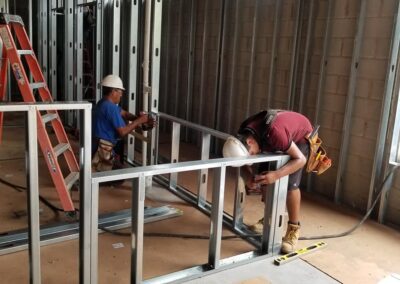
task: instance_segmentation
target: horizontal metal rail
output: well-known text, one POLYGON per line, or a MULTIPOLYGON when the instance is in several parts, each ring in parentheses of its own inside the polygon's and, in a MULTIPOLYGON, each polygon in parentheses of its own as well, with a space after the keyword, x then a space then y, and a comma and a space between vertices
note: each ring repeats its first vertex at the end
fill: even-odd
MULTIPOLYGON (((97 224, 98 220, 95 216, 98 204, 99 184, 105 182, 133 179, 134 189, 132 199, 132 226, 131 283, 143 283, 142 273, 143 269, 143 224, 146 178, 163 178, 160 175, 192 171, 200 171, 204 169, 214 169, 214 178, 212 192, 212 203, 206 202, 199 209, 210 216, 211 221, 208 264, 175 273, 171 275, 167 275, 144 281, 151 283, 166 283, 172 279, 181 280, 199 276, 206 271, 224 269, 242 260, 243 256, 235 256, 229 261, 220 258, 221 254, 222 225, 231 225, 232 231, 239 234, 250 234, 246 227, 238 228, 233 226, 234 222, 232 217, 225 213, 223 209, 225 188, 226 168, 230 166, 237 167, 246 164, 269 162, 274 162, 277 168, 282 167, 290 158, 286 155, 268 155, 258 155, 245 158, 223 158, 156 165, 94 173, 92 177, 92 196, 94 201, 92 211, 92 238, 91 242, 92 260, 91 279, 97 282, 97 264, 98 247, 97 224)), ((249 241, 259 249, 250 255, 254 257, 261 255, 272 255, 277 252, 277 244, 281 242, 282 232, 282 214, 284 210, 287 188, 287 176, 277 181, 267 192, 268 203, 264 212, 264 217, 271 222, 265 225, 262 238, 258 242, 256 238, 249 241)), ((184 190, 176 184, 168 186, 170 190, 190 203, 195 203, 196 195, 184 190)))
POLYGON ((162 118, 163 118, 168 120, 190 128, 194 130, 197 130, 203 133, 211 134, 212 136, 225 140, 232 135, 227 134, 204 126, 187 121, 161 112, 155 114, 162 118))

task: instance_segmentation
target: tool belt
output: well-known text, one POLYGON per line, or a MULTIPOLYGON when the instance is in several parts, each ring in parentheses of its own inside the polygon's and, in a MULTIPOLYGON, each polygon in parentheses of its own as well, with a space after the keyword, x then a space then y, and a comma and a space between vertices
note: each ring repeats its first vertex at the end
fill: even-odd
POLYGON ((114 158, 113 149, 114 145, 110 142, 102 139, 99 139, 98 146, 98 148, 92 159, 92 170, 97 172, 106 171, 112 170, 112 169, 114 162, 114 158))
POLYGON ((310 173, 313 172, 319 175, 323 173, 331 167, 332 163, 331 159, 327 155, 326 150, 321 146, 322 140, 318 136, 317 131, 313 131, 312 134, 306 137, 309 143, 310 149, 309 156, 306 169, 306 172, 310 173))

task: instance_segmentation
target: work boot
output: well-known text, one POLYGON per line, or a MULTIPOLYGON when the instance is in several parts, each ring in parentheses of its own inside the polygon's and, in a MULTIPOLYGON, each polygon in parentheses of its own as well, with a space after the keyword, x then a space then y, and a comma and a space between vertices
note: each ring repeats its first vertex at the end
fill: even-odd
POLYGON ((264 218, 261 218, 258 222, 250 226, 249 225, 249 229, 258 234, 262 234, 263 232, 263 230, 264 218))
POLYGON ((296 225, 294 224, 288 223, 287 232, 286 230, 286 235, 283 237, 282 242, 281 252, 284 254, 290 253, 294 251, 298 241, 300 233, 300 224, 296 225))

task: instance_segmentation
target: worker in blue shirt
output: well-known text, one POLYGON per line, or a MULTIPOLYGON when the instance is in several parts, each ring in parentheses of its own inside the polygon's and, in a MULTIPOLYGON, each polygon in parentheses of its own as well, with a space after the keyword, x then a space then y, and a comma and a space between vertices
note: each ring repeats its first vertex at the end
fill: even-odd
POLYGON ((93 124, 92 163, 92 167, 94 171, 101 171, 110 170, 114 167, 115 161, 115 155, 113 150, 119 139, 130 133, 135 129, 140 128, 148 130, 155 126, 155 120, 145 113, 142 112, 137 116, 124 110, 118 105, 125 90, 121 78, 115 75, 108 75, 102 80, 101 84, 103 88, 103 98, 95 105, 93 112, 93 124))

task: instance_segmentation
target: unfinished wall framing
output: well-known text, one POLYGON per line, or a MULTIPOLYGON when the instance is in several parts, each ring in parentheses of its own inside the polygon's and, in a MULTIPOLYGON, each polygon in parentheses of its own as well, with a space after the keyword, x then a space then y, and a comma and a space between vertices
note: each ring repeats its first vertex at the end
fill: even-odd
MULTIPOLYGON (((382 161, 387 155, 387 146, 384 155, 380 145, 385 142, 378 129, 386 129, 390 133, 393 126, 393 118, 389 121, 383 112, 397 96, 398 85, 386 95, 388 75, 391 69, 398 70, 398 65, 390 67, 391 50, 395 35, 398 1, 305 0, 197 1, 187 1, 169 0, 164 3, 162 46, 163 56, 161 69, 160 110, 185 119, 229 133, 234 134, 241 121, 248 115, 264 108, 287 108, 304 113, 314 122, 321 125, 320 134, 334 162, 333 168, 323 175, 308 180, 307 188, 331 199, 364 212, 378 192, 385 173, 376 173, 376 167, 386 167, 382 161), (189 43, 194 44, 195 48, 191 49, 189 43), (375 158, 377 151, 382 154, 375 158), (191 10, 194 4, 196 11, 191 10)), ((386 205, 381 205, 379 212, 386 212, 385 222, 400 225, 399 180, 396 176, 386 205)))
MULTIPOLYGON (((287 108, 302 112, 314 122, 321 125, 320 134, 334 162, 334 167, 322 176, 308 179, 308 189, 364 212, 377 194, 386 170, 377 170, 386 167, 389 147, 385 142, 385 129, 390 136, 395 119, 384 112, 397 98, 398 89, 397 78, 388 76, 398 65, 391 67, 398 54, 391 52, 398 31, 395 24, 398 13, 398 1, 346 0, 234 0, 200 1, 164 0, 161 14, 156 16, 162 30, 161 53, 159 73, 156 64, 149 82, 158 86, 156 108, 153 100, 148 107, 182 118, 228 133, 235 133, 240 123, 247 115, 266 108, 287 108)), ((126 103, 132 113, 138 109, 137 96, 141 89, 134 77, 139 77, 141 57, 136 46, 140 41, 138 25, 142 2, 122 0, 118 1, 105 0, 91 1, 41 1, 33 3, 41 14, 30 16, 38 28, 44 31, 34 38, 42 65, 47 72, 54 97, 66 100, 86 99, 80 87, 85 73, 78 64, 84 56, 82 45, 85 35, 75 25, 84 22, 85 12, 81 16, 81 7, 91 6, 96 8, 96 34, 94 38, 95 100, 100 98, 99 80, 105 73, 120 73, 129 84, 130 99, 126 103), (62 58, 74 58, 57 65, 58 54, 54 46, 62 47, 62 58), (54 24, 65 32, 61 38, 54 24), (122 24, 125 28, 121 34, 118 27, 122 24)), ((386 216, 385 222, 400 225, 399 180, 395 175, 386 203, 382 201, 379 216, 386 216)), ((199 138, 186 130, 185 139, 200 143, 199 138)), ((67 117, 67 124, 76 124, 76 117, 67 117)), ((8 1, 0 1, 0 8, 8 9, 8 1)), ((220 145, 211 142, 211 146, 217 153, 220 145)), ((31 1, 20 1, 28 7, 31 1)))

